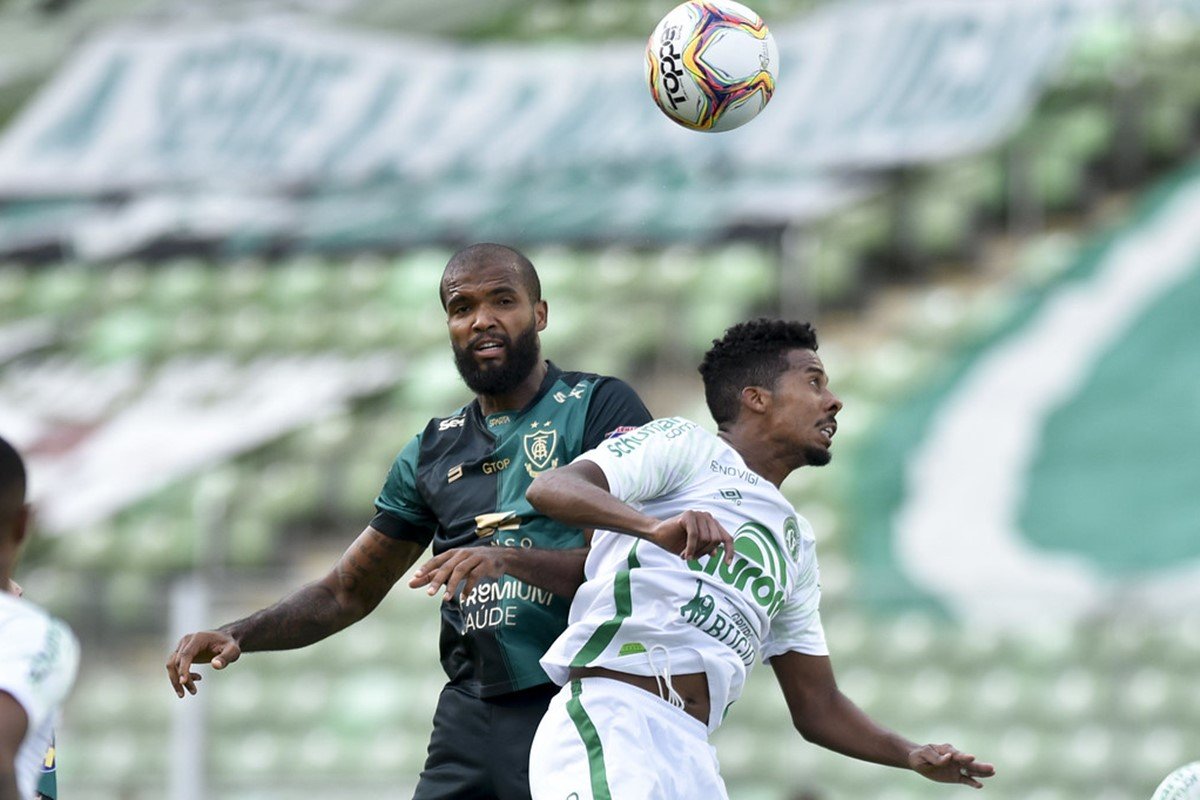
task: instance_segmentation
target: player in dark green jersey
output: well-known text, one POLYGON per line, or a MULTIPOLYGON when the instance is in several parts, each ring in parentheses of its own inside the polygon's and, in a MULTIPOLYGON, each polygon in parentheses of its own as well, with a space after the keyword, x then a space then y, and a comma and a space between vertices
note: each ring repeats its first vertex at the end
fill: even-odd
MULTIPOLYGON (((527 504, 524 493, 538 473, 568 463, 610 434, 641 425, 652 418, 632 389, 618 379, 562 370, 541 358, 539 336, 548 318, 534 266, 519 252, 499 245, 473 245, 450 258, 440 288, 456 365, 476 400, 445 417, 432 420, 399 454, 376 501, 376 516, 328 574, 270 607, 217 630, 184 635, 166 665, 177 696, 196 692, 193 662, 206 661, 221 670, 244 652, 297 648, 316 642, 368 615, 430 544, 435 556, 457 549, 453 562, 463 580, 442 602, 441 660, 449 680, 439 699, 426 764, 418 783, 414 800, 523 800, 529 797, 527 766, 531 740, 549 699, 556 691, 537 661, 565 626, 570 597, 583 579, 584 532, 552 521, 527 504)), ((422 587, 429 581, 419 569, 409 585, 422 587)))

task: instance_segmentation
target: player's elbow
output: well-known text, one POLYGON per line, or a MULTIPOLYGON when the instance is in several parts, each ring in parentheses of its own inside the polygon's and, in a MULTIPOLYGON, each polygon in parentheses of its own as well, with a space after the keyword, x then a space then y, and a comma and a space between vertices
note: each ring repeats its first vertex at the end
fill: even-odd
POLYGON ((550 470, 539 475, 532 482, 526 492, 525 498, 535 509, 548 514, 552 508, 554 498, 557 493, 559 476, 555 474, 557 470, 550 470))

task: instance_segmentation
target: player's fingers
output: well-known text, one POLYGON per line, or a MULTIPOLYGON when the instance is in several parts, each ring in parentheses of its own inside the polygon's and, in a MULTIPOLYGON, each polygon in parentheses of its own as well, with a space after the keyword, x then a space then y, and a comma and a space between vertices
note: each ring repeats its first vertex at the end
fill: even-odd
POLYGON ((436 595, 441 588, 446 585, 449 577, 460 555, 459 553, 447 553, 436 566, 426 570, 425 577, 427 585, 427 595, 432 596, 436 595))
MULTIPOLYGON (((191 668, 195 650, 194 637, 186 637, 181 643, 176 655, 175 667, 176 685, 195 695, 195 688, 190 678, 191 668)), ((177 694, 182 697, 182 692, 177 689, 177 694)))
POLYGON ((171 653, 165 665, 171 685, 178 697, 182 698, 184 695, 184 690, 181 684, 180 675, 178 668, 178 650, 171 653))
POLYGON ((681 521, 685 536, 684 546, 680 556, 686 560, 690 560, 696 557, 696 551, 698 544, 700 520, 699 515, 693 512, 687 512, 682 516, 681 521))
POLYGON ((711 555, 722 543, 722 528, 711 515, 706 515, 700 520, 701 542, 696 555, 701 556, 711 555))
POLYGON ((471 596, 483 575, 476 571, 472 571, 467 575, 460 594, 460 598, 464 602, 471 596))
POLYGON ((417 588, 427 585, 430 581, 431 574, 437 571, 444 562, 453 555, 454 551, 448 551, 448 552, 437 555, 418 568, 413 574, 409 582, 410 588, 417 588))
MULTIPOLYGON (((452 599, 455 589, 471 574, 474 563, 464 558, 457 562, 446 578, 445 585, 446 590, 444 599, 448 601, 452 599)), ((465 598, 465 589, 463 595, 465 598)))
POLYGON ((240 648, 234 641, 229 641, 224 645, 210 661, 212 667, 219 670, 224 668, 229 664, 235 662, 240 656, 240 648))

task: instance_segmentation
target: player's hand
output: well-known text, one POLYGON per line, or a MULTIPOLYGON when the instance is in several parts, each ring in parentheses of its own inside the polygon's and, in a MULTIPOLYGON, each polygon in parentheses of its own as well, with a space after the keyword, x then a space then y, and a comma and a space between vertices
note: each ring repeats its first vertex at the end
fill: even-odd
POLYGON ((208 661, 213 668, 219 670, 239 659, 241 652, 240 647, 232 637, 222 631, 206 631, 186 635, 181 639, 174 652, 169 655, 166 665, 170 681, 178 697, 182 698, 185 690, 194 696, 197 691, 196 683, 202 679, 200 674, 191 671, 194 662, 208 661))
POLYGON ((995 774, 994 765, 976 761, 975 756, 959 751, 950 744, 928 744, 914 750, 908 755, 909 766, 915 771, 927 778, 937 782, 966 784, 975 788, 982 788, 982 783, 977 779, 990 777, 995 774))
POLYGON ((677 516, 660 522, 650 532, 647 538, 654 543, 689 560, 712 554, 719 548, 724 547, 723 558, 726 564, 731 564, 733 557, 733 538, 709 512, 689 510, 677 516))
POLYGON ((427 592, 431 597, 444 587, 445 591, 444 599, 448 601, 453 597, 455 587, 463 584, 458 596, 465 600, 481 580, 499 578, 507 573, 507 564, 513 548, 498 546, 458 547, 442 553, 429 560, 415 572, 409 582, 409 586, 414 589, 428 586, 427 592))

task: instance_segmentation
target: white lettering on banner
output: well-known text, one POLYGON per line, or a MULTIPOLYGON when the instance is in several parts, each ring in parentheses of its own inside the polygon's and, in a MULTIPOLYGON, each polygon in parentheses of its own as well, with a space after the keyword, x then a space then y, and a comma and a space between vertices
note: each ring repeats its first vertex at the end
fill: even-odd
MULTIPOLYGON (((249 22, 241 25, 116 29, 91 42, 30 104, 0 140, 0 183, 9 193, 33 195, 99 192, 206 181, 278 191, 301 181, 329 185, 375 177, 418 183, 451 167, 471 175, 523 175, 529 170, 628 168, 632 164, 682 165, 691 173, 702 173, 692 133, 667 127, 643 95, 641 41, 568 48, 490 47, 464 61, 455 45, 380 37, 249 22), (483 109, 499 108, 485 127, 476 124, 483 109)), ((832 8, 775 31, 787 86, 743 138, 710 140, 701 157, 749 168, 810 168, 905 162, 981 146, 1004 134, 1025 111, 1045 76, 1087 16, 1112 7, 1118 0, 1011 0, 982 4, 879 0, 832 8)))

